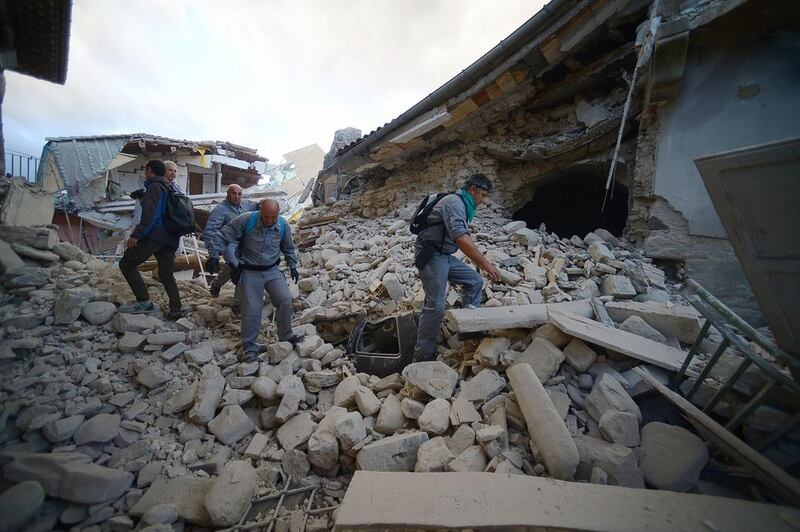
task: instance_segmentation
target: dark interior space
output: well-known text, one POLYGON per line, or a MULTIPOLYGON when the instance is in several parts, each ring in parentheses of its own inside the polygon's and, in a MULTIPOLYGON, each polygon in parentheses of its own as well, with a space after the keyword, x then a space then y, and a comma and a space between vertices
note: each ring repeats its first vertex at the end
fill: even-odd
POLYGON ((626 224, 628 212, 628 189, 617 181, 614 185, 613 196, 606 201, 605 209, 601 211, 604 193, 605 179, 599 171, 574 171, 554 177, 536 188, 533 199, 513 214, 513 220, 524 220, 529 228, 536 229, 544 221, 548 230, 566 238, 576 235, 582 237, 597 228, 605 228, 616 236, 621 236, 626 224))

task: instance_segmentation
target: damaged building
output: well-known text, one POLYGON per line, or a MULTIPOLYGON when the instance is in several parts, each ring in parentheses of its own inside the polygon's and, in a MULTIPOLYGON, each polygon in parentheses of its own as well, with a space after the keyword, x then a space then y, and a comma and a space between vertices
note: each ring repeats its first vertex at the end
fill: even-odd
POLYGON ((118 238, 103 238, 109 232, 118 234, 132 226, 136 201, 129 197, 129 193, 142 187, 144 179, 144 166, 149 159, 156 158, 173 161, 178 165, 177 185, 192 198, 196 207, 211 206, 224 199, 227 186, 235 183, 247 189, 257 185, 268 161, 258 154, 257 150, 222 141, 191 141, 144 134, 49 138, 43 149, 37 180, 45 191, 55 194, 56 209, 54 223, 59 226, 62 238, 95 253, 116 246, 118 238))
POLYGON ((746 318, 761 321, 755 301, 694 162, 699 156, 799 136, 796 61, 800 48, 798 11, 792 1, 724 0, 679 2, 554 0, 507 38, 437 90, 387 124, 339 150, 336 159, 321 173, 316 203, 358 190, 352 197, 353 207, 364 216, 379 216, 416 203, 427 193, 455 189, 468 174, 481 171, 493 180, 498 191, 491 200, 534 229, 542 223, 561 236, 582 235, 600 226, 619 236, 625 233, 652 258, 694 277, 746 318))

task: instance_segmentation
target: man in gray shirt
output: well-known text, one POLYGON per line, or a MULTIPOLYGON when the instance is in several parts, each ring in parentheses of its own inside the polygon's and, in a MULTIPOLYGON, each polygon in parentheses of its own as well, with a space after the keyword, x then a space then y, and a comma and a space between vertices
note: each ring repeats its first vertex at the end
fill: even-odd
POLYGON ((304 338, 294 333, 291 326, 293 312, 292 299, 285 276, 278 266, 282 254, 286 261, 293 280, 298 282, 297 255, 289 224, 279 217, 280 207, 276 201, 268 199, 261 203, 258 213, 245 213, 235 218, 220 231, 220 240, 224 248, 224 257, 229 265, 239 273, 238 285, 241 302, 241 341, 244 351, 244 361, 256 360, 260 352, 256 341, 261 327, 264 290, 268 293, 275 309, 279 341, 286 341, 296 344, 304 338))
MULTIPOLYGON (((242 198, 243 189, 238 184, 230 184, 227 189, 225 199, 213 209, 206 224, 203 235, 203 240, 208 251, 208 259, 206 263, 206 271, 211 274, 219 272, 210 287, 210 292, 213 297, 218 297, 221 287, 230 280, 231 276, 230 266, 226 263, 220 268, 219 257, 224 247, 220 241, 219 236, 220 231, 234 219, 244 213, 258 210, 258 204, 242 198)), ((237 298, 234 305, 238 306, 238 288, 236 294, 237 298)))
POLYGON ((496 281, 500 279, 500 273, 479 250, 470 236, 468 226, 474 217, 477 207, 491 191, 493 185, 484 174, 474 174, 468 178, 462 189, 441 199, 429 214, 427 227, 418 234, 415 246, 415 257, 425 295, 422 312, 419 320, 414 357, 415 362, 435 360, 436 352, 436 338, 444 317, 447 282, 462 285, 462 302, 465 307, 479 307, 483 282, 480 274, 452 255, 459 249, 476 265, 496 281))

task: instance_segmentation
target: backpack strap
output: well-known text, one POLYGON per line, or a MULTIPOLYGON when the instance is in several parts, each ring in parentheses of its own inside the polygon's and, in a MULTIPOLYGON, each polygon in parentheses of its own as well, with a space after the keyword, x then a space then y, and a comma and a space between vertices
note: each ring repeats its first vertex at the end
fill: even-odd
POLYGON ((282 242, 283 237, 285 233, 285 226, 286 222, 283 217, 279 216, 278 218, 279 226, 279 238, 282 242))

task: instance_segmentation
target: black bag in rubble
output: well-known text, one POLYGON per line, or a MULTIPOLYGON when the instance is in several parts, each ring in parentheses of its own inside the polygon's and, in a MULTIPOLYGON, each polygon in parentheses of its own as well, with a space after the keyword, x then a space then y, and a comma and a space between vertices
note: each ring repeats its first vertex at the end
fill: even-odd
POLYGON ((435 224, 428 224, 428 218, 432 210, 441 199, 450 194, 450 192, 439 192, 425 197, 420 203, 415 211, 410 224, 410 233, 417 235, 432 225, 442 225, 441 223, 435 224))
POLYGON ((171 234, 175 236, 183 236, 191 233, 196 232, 193 204, 190 198, 186 195, 173 189, 172 187, 165 187, 167 192, 163 220, 165 229, 171 234))

